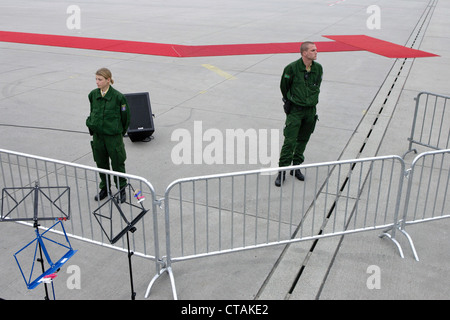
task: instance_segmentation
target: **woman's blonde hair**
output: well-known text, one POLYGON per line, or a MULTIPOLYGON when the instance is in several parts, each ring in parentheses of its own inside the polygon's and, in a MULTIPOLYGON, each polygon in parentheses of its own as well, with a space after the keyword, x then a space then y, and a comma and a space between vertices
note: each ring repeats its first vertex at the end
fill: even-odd
POLYGON ((112 78, 112 74, 110 70, 106 68, 101 68, 96 71, 96 75, 98 75, 104 77, 106 79, 110 79, 110 83, 113 84, 114 84, 114 80, 112 78))

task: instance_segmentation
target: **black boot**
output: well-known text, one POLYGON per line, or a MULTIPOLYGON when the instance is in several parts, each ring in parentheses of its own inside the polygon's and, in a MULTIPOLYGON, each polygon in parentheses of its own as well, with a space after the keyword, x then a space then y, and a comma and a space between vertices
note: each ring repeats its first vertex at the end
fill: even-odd
POLYGON ((99 193, 99 194, 94 197, 95 201, 100 201, 104 199, 108 194, 108 193, 107 189, 101 189, 99 193))
POLYGON ((285 181, 285 177, 286 173, 285 171, 280 171, 278 174, 278 175, 275 181, 275 185, 278 187, 280 187, 282 183, 283 182, 285 181), (284 181, 281 181, 282 180, 284 181))
MULTIPOLYGON (((295 176, 298 180, 303 181, 305 180, 303 179, 305 179, 303 174, 301 173, 300 169, 296 169, 295 172, 295 176)), ((294 170, 291 170, 290 173, 291 176, 294 175, 294 170)))
POLYGON ((116 198, 117 201, 123 203, 126 201, 126 190, 125 188, 126 187, 122 188, 116 198))

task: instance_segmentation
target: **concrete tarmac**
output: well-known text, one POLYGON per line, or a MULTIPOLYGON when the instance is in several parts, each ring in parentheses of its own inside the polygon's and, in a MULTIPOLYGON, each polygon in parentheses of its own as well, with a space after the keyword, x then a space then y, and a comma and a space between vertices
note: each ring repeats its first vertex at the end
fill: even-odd
MULTIPOLYGON (((318 61, 325 70, 318 108, 319 121, 307 147, 305 164, 386 155, 402 155, 407 151, 416 97, 421 90, 449 96, 450 54, 449 27, 450 3, 443 0, 386 0, 218 1, 197 0, 131 1, 118 0, 65 2, 61 1, 3 0, 0 6, 0 31, 6 31, 185 45, 206 45, 328 41, 323 35, 364 35, 438 55, 426 58, 389 58, 367 51, 318 52, 318 61), (373 120, 376 115, 379 120, 374 127, 373 120)), ((285 117, 283 112, 279 84, 283 67, 300 57, 299 53, 208 56, 185 58, 6 42, 0 42, 0 124, 1 148, 95 167, 85 121, 89 113, 88 93, 95 88, 95 71, 101 67, 110 68, 115 82, 114 87, 123 93, 149 92, 155 127, 154 140, 134 143, 125 137, 127 173, 143 177, 152 183, 160 198, 170 183, 179 178, 226 172, 259 169, 262 165, 230 163, 218 164, 194 163, 174 164, 172 150, 178 143, 171 138, 176 129, 185 129, 194 134, 194 124, 201 122, 203 130, 216 129, 223 133, 228 129, 278 129, 280 148, 285 117)), ((401 258, 392 243, 385 239, 379 239, 376 231, 322 239, 316 243, 306 242, 179 262, 173 265, 178 299, 218 300, 259 299, 283 300, 380 299, 450 299, 450 251, 448 247, 450 220, 445 219, 408 226, 421 261, 415 261, 408 245, 404 242, 405 258, 401 258), (371 289, 367 284, 373 265, 380 271, 380 287, 371 289)), ((102 299, 125 300, 130 298, 128 260, 124 253, 73 240, 72 245, 78 251, 68 264, 81 269, 81 288, 68 288, 71 274, 67 265, 54 282, 57 299, 102 299)), ((38 300, 43 298, 42 286, 30 291, 26 288, 11 254, 11 248, 18 248, 27 241, 23 235, 26 227, 13 223, 0 223, 0 298, 11 300, 38 300)), ((133 262, 136 298, 142 300, 154 269, 154 264, 135 256, 133 262)), ((166 273, 156 283, 147 300, 173 299, 169 279, 166 273)), ((404 160, 410 164, 415 156, 409 153, 404 160)), ((430 151, 421 146, 419 152, 430 151)))

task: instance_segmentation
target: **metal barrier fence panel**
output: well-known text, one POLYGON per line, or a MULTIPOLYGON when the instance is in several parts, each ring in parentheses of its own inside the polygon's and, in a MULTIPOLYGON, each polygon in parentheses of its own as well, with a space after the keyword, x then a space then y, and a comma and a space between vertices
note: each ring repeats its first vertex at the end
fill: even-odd
POLYGON ((39 224, 44 228, 48 228, 57 220, 63 220, 65 230, 69 237, 110 248, 126 252, 129 244, 133 254, 155 261, 157 274, 160 272, 160 262, 158 226, 155 193, 151 184, 146 180, 140 177, 90 167, 6 150, 0 150, 0 169, 1 213, 0 220, 7 224, 11 221, 32 222, 36 213, 39 224), (93 198, 99 191, 99 173, 103 173, 111 178, 111 195, 99 202, 93 198), (128 184, 125 188, 127 201, 123 202, 119 199, 119 192, 116 188, 114 183, 120 176, 127 179, 128 184), (38 196, 31 191, 39 189, 38 196), (129 243, 124 235, 129 234, 129 243))
POLYGON ((408 184, 406 194, 402 221, 401 230, 408 238, 416 260, 419 260, 418 256, 410 236, 406 233, 405 226, 412 224, 446 218, 450 218, 450 190, 449 186, 450 178, 450 149, 445 150, 425 152, 417 156, 412 163, 411 168, 408 172, 408 184))
POLYGON ((131 234, 132 249, 136 254, 155 261, 156 272, 147 289, 146 298, 153 284, 163 272, 169 273, 174 299, 176 292, 171 266, 173 262, 219 254, 366 231, 385 229, 381 236, 386 236, 394 242, 403 258, 402 249, 395 237, 395 232, 400 231, 408 237, 417 260, 417 256, 411 239, 405 230, 405 225, 449 217, 450 149, 426 152, 415 158, 410 170, 406 171, 403 159, 397 156, 389 156, 330 162, 281 168, 265 169, 204 176, 176 180, 167 187, 164 198, 165 222, 164 230, 159 230, 156 212, 158 203, 152 186, 144 178, 0 149, 1 221, 32 221, 37 211, 40 225, 48 228, 56 220, 63 220, 68 236, 125 252, 126 244, 120 233, 131 223, 138 229, 131 234), (92 198, 98 192, 99 172, 111 176, 113 196, 118 196, 113 180, 124 176, 127 180, 127 202, 113 201, 111 196, 99 203, 92 198), (280 188, 273 185, 278 170, 286 171, 286 179, 280 188), (305 181, 299 181, 289 174, 299 168, 305 175, 305 181), (160 259, 159 244, 160 237, 166 242, 166 257, 160 259), (406 196, 402 202, 402 194, 405 173, 408 173, 406 196), (41 193, 33 193, 37 187, 41 193))
MULTIPOLYGON (((0 150, 0 170, 2 177, 0 182, 3 190, 2 199, 2 220, 33 221, 33 211, 34 197, 26 197, 27 193, 36 185, 47 191, 40 194, 39 209, 39 222, 44 227, 49 226, 61 213, 58 208, 70 209, 70 216, 65 226, 67 233, 80 239, 100 244, 109 245, 116 235, 127 226, 127 221, 131 223, 144 209, 150 212, 137 222, 136 228, 141 232, 133 233, 133 250, 147 257, 155 259, 154 248, 152 239, 155 231, 152 211, 154 199, 153 187, 144 179, 129 175, 123 175, 128 181, 126 192, 127 201, 123 203, 119 201, 112 201, 112 197, 118 197, 118 191, 114 186, 110 187, 112 195, 100 202, 95 201, 94 197, 99 191, 99 172, 104 172, 111 177, 112 182, 119 177, 119 173, 45 158, 22 154, 4 150, 0 150), (145 202, 138 203, 134 194, 137 189, 149 200, 145 202), (60 192, 66 187, 70 188, 70 197, 60 196, 60 192), (67 202, 70 198, 70 208, 67 202), (52 205, 54 201, 58 206, 52 205)), ((125 249, 124 239, 112 245, 112 247, 125 249)))
MULTIPOLYGON (((374 230, 392 226, 397 223, 404 172, 404 162, 399 156, 382 157, 282 168, 287 174, 286 182, 279 188, 274 186, 275 176, 269 173, 276 173, 278 169, 268 169, 182 179, 175 181, 167 188, 165 196, 166 224, 168 239, 167 253, 171 262, 216 254, 319 238, 368 230, 374 230), (305 175, 305 181, 301 182, 290 176, 290 170, 299 168, 305 175)), ((393 233, 391 239, 396 239, 393 233)))
POLYGON ((412 145, 415 144, 438 150, 447 149, 450 147, 450 106, 449 104, 450 96, 441 95, 428 92, 420 92, 415 99, 416 103, 411 133, 409 140, 409 148, 407 153, 413 151, 417 152, 412 145))

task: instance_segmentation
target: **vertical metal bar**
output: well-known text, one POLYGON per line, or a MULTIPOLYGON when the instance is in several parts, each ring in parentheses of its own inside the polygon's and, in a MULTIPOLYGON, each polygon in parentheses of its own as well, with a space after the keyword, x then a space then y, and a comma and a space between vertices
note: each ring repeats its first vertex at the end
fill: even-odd
POLYGON ((392 234, 392 238, 395 238, 396 229, 398 228, 398 225, 400 213, 400 207, 402 194, 404 177, 405 177, 405 163, 403 159, 402 158, 398 158, 399 162, 400 160, 401 172, 399 178, 399 185, 397 189, 397 197, 395 207, 395 211, 393 219, 393 223, 396 225, 392 228, 391 236, 392 234))
MULTIPOLYGON (((316 167, 315 174, 315 182, 313 196, 313 232, 314 232, 314 225, 316 217, 317 198, 318 182, 318 167, 316 167)), ((305 170, 305 174, 307 173, 305 170)))
MULTIPOLYGON (((145 223, 145 218, 144 216, 141 220, 141 225, 142 229, 141 236, 142 234, 143 251, 145 255, 147 255, 146 240, 146 232, 145 223)), ((155 200, 151 191, 152 190, 150 190, 152 205, 152 212, 157 212, 155 211, 153 211, 153 207, 155 204, 155 200)), ((144 190, 142 181, 139 180, 139 188, 138 188, 143 194, 144 192, 144 190)), ((130 204, 132 199, 130 194, 130 204)), ((157 228, 156 231, 157 233, 157 228)), ((156 238, 156 233, 155 236, 156 238)), ((156 210, 156 206, 155 209, 156 210)))
POLYGON ((447 99, 445 98, 444 97, 443 108, 442 113, 440 117, 441 119, 439 129, 437 141, 436 146, 439 147, 440 143, 441 136, 443 127, 444 119, 445 110, 446 106, 447 99))
MULTIPOLYGON (((295 194, 294 192, 295 186, 294 183, 291 189, 292 190, 291 195, 291 201, 290 205, 291 209, 290 208, 289 226, 289 234, 292 235, 293 218, 294 206, 294 202, 295 194)), ((295 172, 294 175, 293 177, 295 177, 295 172)))
POLYGON ((326 185, 325 188, 325 199, 323 217, 324 222, 327 218, 328 201, 329 187, 330 168, 330 167, 328 164, 327 169, 327 174, 325 180, 326 185))
POLYGON ((346 230, 347 220, 347 216, 349 204, 350 192, 351 187, 352 171, 352 165, 350 162, 349 166, 349 170, 347 176, 347 182, 345 186, 347 189, 346 199, 345 204, 344 218, 342 223, 342 230, 346 230))
MULTIPOLYGON (((354 211, 353 228, 356 229, 356 226, 358 214, 358 209, 360 200, 362 193, 361 183, 363 178, 362 174, 363 172, 363 170, 364 162, 361 162, 359 179, 358 183, 356 201, 355 199, 354 211)), ((366 200, 369 201, 369 199, 366 200)), ((368 197, 370 196, 369 194, 368 197)))
POLYGON ((247 213, 247 175, 244 175, 244 210, 243 214, 244 222, 242 225, 243 230, 242 231, 242 246, 245 247, 245 233, 246 225, 245 225, 247 213))
POLYGON ((333 228, 333 232, 335 232, 336 228, 336 222, 337 216, 339 213, 339 204, 340 192, 339 187, 341 183, 341 164, 338 164, 338 170, 336 186, 336 191, 335 204, 334 211, 333 228))
MULTIPOLYGON (((74 176, 76 188, 76 194, 78 206, 78 214, 80 222, 80 224, 82 224, 83 218, 82 219, 81 205, 81 201, 79 191, 80 189, 78 180, 78 176, 77 172, 78 172, 77 168, 74 168, 74 176)), ((73 231, 74 229, 74 219, 70 219, 71 223, 71 227, 73 231)), ((70 209, 69 207, 70 217, 72 217, 71 207, 70 209)), ((68 182, 67 185, 69 185, 68 182)))
POLYGON ((419 141, 422 142, 423 135, 425 122, 427 113, 428 102, 429 94, 426 94, 426 98, 424 110, 423 115, 422 121, 422 125, 420 134, 419 141))
MULTIPOLYGON (((85 168, 84 172, 86 191, 86 195, 88 208, 88 212, 92 212, 90 202, 90 197, 88 180, 87 171, 85 168)), ((92 215, 88 214, 89 218, 91 235, 91 239, 95 238, 94 237, 93 233, 95 232, 93 230, 92 215)), ((84 236, 84 228, 83 223, 80 223, 81 229, 81 234, 83 238, 84 236)), ((95 175, 97 182, 97 178, 98 174, 95 175)))
MULTIPOLYGON (((279 196, 279 204, 278 213, 278 217, 280 217, 282 211, 283 193, 283 188, 284 184, 283 175, 287 172, 284 170, 282 171, 281 182, 281 186, 278 188, 280 189, 279 196)), ((270 221, 269 219, 268 222, 270 221)))
MULTIPOLYGON (((209 219, 209 209, 208 192, 209 188, 208 183, 208 179, 205 179, 205 187, 206 207, 205 214, 206 240, 206 252, 209 252, 209 222, 208 217, 209 219)), ((220 217, 219 220, 219 235, 221 230, 220 225, 220 217)), ((220 239, 219 242, 220 244, 220 239)))
MULTIPOLYGON (((151 196, 152 206, 152 211, 151 211, 153 227, 154 254, 155 260, 155 268, 159 274, 160 269, 160 265, 159 263, 161 260, 160 254, 158 226, 157 203, 161 206, 161 201, 157 201, 155 192, 153 186, 149 187, 151 196)), ((167 227, 165 228, 166 234, 166 250, 167 260, 166 262, 168 267, 170 267, 170 262, 171 252, 170 250, 171 246, 170 239, 170 231, 167 227)), ((164 202, 164 211, 165 217, 167 212, 166 209, 166 202, 164 202)), ((144 237, 144 248, 146 248, 146 242, 144 237)), ((164 221, 167 222, 167 220, 164 221)), ((144 225, 144 220, 143 223, 144 225)))
MULTIPOLYGON (((438 192, 440 184, 443 161, 444 156, 442 153, 441 158, 441 163, 439 168, 439 172, 436 184, 435 197, 434 201, 433 202, 433 207, 431 217, 434 217, 435 212, 437 203, 437 199, 439 192, 438 192)), ((433 165, 430 169, 430 177, 433 173, 433 165)), ((433 162, 434 164, 434 159, 435 155, 433 155, 433 162)))
POLYGON ((429 133, 428 141, 428 145, 431 146, 431 139, 433 135, 434 122, 436 113, 438 97, 436 95, 435 97, 435 101, 433 110, 431 118, 431 123, 429 133))
POLYGON ((222 239, 222 230, 221 226, 222 214, 222 180, 223 179, 219 178, 219 242, 221 245, 222 239))
MULTIPOLYGON (((44 161, 45 176, 47 181, 47 186, 51 186, 52 185, 49 180, 49 175, 47 165, 47 161, 44 161)), ((50 206, 51 216, 54 216, 53 210, 53 206, 50 206)), ((38 167, 37 159, 35 159, 36 170, 38 167)), ((51 198, 51 189, 49 189, 49 194, 51 198)), ((37 172, 38 174, 38 171, 37 172)))
MULTIPOLYGON (((40 202, 41 210, 41 217, 44 218, 46 217, 46 210, 44 210, 44 203, 41 192, 37 193, 34 195, 40 198, 39 204, 40 202)), ((39 170, 38 166, 37 159, 34 159, 35 168, 36 172, 36 180, 38 185, 41 186, 42 184, 41 180, 40 182, 39 170)), ((28 169, 30 168, 29 161, 28 163, 28 158, 26 158, 26 161, 28 169)), ((30 175, 30 171, 28 171, 29 177, 30 175)), ((53 215, 53 209, 51 209, 52 213, 53 215)), ((47 172, 46 175, 48 174, 47 172)))
POLYGON ((268 180, 267 186, 268 184, 268 193, 267 208, 266 229, 266 239, 269 239, 269 223, 271 208, 271 194, 272 182, 270 178, 272 176, 268 175, 267 178, 268 176, 267 182, 268 180))
MULTIPOLYGON (((415 198, 416 200, 414 219, 415 221, 416 217, 418 206, 419 201, 420 197, 419 197, 422 184, 419 184, 418 188, 417 189, 417 193, 415 198)), ((422 157, 419 159, 423 162, 422 163, 420 174, 419 181, 423 181, 422 180, 424 169, 424 165, 425 165, 424 161, 425 161, 424 157, 422 157)), ((424 216, 421 217, 424 218, 424 216)), ((424 212, 425 214, 425 211, 424 212)))
POLYGON ((370 163, 368 180, 368 186, 366 206, 364 218, 364 224, 363 222, 364 229, 367 225, 367 217, 369 209, 369 205, 370 201, 369 201, 371 194, 372 183, 373 171, 373 167, 374 161, 371 161, 370 163))
MULTIPOLYGON (((430 169, 428 177, 428 184, 426 188, 426 194, 424 206, 424 212, 423 216, 425 219, 425 216, 427 208, 428 201, 430 192, 430 188, 432 176, 432 173, 431 169, 430 169)), ((432 163, 430 167, 431 168, 433 168, 434 164, 435 155, 433 153, 432 158, 432 163)), ((424 161, 425 161, 425 157, 424 156, 424 161)), ((424 162, 424 167, 425 165, 425 163, 424 162)))
MULTIPOLYGON (((232 186, 231 191, 231 218, 230 216, 231 223, 230 227, 231 231, 231 248, 234 248, 234 193, 235 195, 234 188, 234 176, 232 176, 231 181, 232 186)), ((244 227, 243 237, 245 237, 245 223, 243 229, 244 227)), ((221 250, 221 247, 218 249, 221 250)), ((245 199, 244 202, 245 204, 245 199)))
POLYGON ((196 194, 195 183, 195 179, 193 182, 192 180, 193 198, 193 227, 194 245, 194 254, 197 254, 197 241, 196 222, 196 194))
MULTIPOLYGON (((256 188, 255 207, 255 240, 254 244, 256 245, 258 242, 258 221, 259 215, 258 217, 259 207, 259 181, 260 173, 256 174, 256 188)), ((245 185, 244 193, 246 196, 247 192, 247 175, 244 176, 245 182, 244 186, 245 185)), ((266 244, 268 241, 268 239, 266 239, 266 244)), ((246 202, 247 201, 243 202, 246 203, 246 202)))
MULTIPOLYGON (((300 219, 301 224, 300 233, 300 237, 303 237, 303 230, 305 225, 306 219, 305 205, 306 201, 306 187, 307 183, 303 183, 302 185, 303 187, 303 191, 302 196, 303 201, 301 201, 302 205, 300 219)), ((306 170, 305 173, 306 175, 306 170)))
POLYGON ((421 94, 420 92, 415 99, 416 103, 415 109, 414 112, 413 121, 411 129, 411 133, 410 135, 408 151, 412 150, 412 145, 414 141, 414 137, 415 129, 417 118, 418 113, 419 101, 421 94))
MULTIPOLYGON (((448 192, 448 190, 450 182, 450 171, 448 168, 447 170, 448 174, 447 175, 447 181, 445 185, 446 185, 445 191, 444 194, 444 198, 442 204, 442 214, 444 214, 445 209, 445 205, 448 192)), ((444 153, 443 156, 444 158, 444 153)))
POLYGON ((391 164, 391 169, 389 177, 389 183, 387 192, 387 196, 385 209, 384 224, 386 224, 386 221, 389 209, 389 205, 391 193, 391 189, 393 176, 394 170, 394 160, 391 160, 392 166, 391 164))
MULTIPOLYGON (((184 235, 183 212, 183 208, 182 191, 182 187, 181 183, 178 183, 179 189, 179 198, 180 218, 180 234, 181 240, 180 238, 181 248, 181 254, 183 257, 184 253, 184 235)), ((168 204, 166 205, 167 211, 170 211, 169 206, 169 195, 165 195, 165 199, 167 199, 168 204)), ((166 227, 167 229, 170 225, 170 221, 169 220, 167 224, 166 222, 166 227)), ((166 214, 167 218, 170 214, 166 214)))
POLYGON ((374 220, 373 225, 376 225, 377 221, 378 213, 378 207, 380 203, 380 198, 382 183, 383 179, 384 163, 384 159, 381 163, 381 167, 379 175, 379 181, 377 193, 377 197, 375 210, 374 215, 374 220))
MULTIPOLYGON (((280 241, 281 237, 281 231, 282 213, 282 209, 280 204, 280 209, 278 213, 278 222, 277 241, 280 241)), ((294 180, 296 179, 292 179, 291 188, 291 189, 294 188, 294 180)), ((281 203, 283 201, 282 196, 282 194, 280 194, 281 199, 281 203)), ((280 184, 283 185, 283 182, 280 184)), ((293 176, 294 178, 296 177, 294 176, 293 176)))

